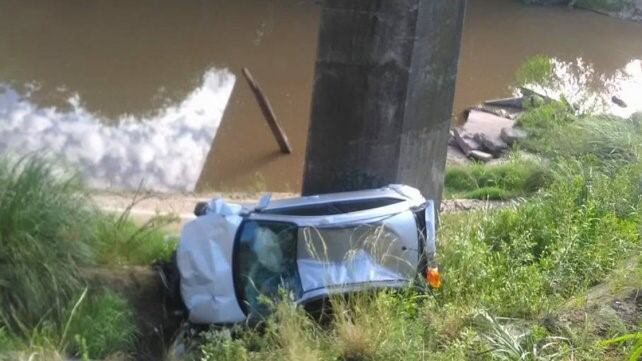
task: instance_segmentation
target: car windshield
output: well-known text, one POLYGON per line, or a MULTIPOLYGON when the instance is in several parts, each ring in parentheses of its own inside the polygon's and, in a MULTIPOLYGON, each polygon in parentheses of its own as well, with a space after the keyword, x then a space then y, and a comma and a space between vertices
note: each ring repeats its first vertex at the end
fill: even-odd
POLYGON ((244 222, 238 236, 234 254, 234 279, 236 291, 243 309, 247 313, 265 315, 269 309, 266 301, 279 297, 279 290, 282 289, 292 293, 296 299, 301 295, 301 283, 298 272, 296 260, 297 254, 297 237, 298 227, 294 224, 279 222, 257 221, 250 220, 244 222))
POLYGON ((412 279, 416 271, 419 254, 418 249, 419 245, 416 221, 413 212, 403 212, 372 223, 360 223, 346 226, 318 227, 302 227, 299 231, 297 257, 304 298, 310 294, 323 289, 361 284, 374 284, 380 282, 394 282, 412 279))

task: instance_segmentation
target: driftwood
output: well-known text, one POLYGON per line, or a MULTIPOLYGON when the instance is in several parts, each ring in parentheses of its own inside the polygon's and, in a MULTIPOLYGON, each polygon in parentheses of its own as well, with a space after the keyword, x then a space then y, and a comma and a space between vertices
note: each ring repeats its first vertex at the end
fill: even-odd
POLYGON ((292 148, 289 143, 287 136, 277 120, 269 101, 261 89, 258 83, 256 82, 247 68, 243 68, 242 71, 250 87, 254 94, 258 104, 279 146, 282 153, 288 154, 292 153, 292 148))

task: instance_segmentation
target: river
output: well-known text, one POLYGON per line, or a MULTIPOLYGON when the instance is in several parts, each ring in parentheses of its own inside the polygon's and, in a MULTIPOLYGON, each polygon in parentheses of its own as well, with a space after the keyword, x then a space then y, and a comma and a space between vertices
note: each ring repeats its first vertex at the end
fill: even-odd
MULTIPOLYGON (((319 7, 309 0, 153 0, 140 0, 133 2, 71 0, 46 2, 5 0, 0 5, 0 151, 22 154, 33 152, 61 155, 78 167, 95 187, 137 188, 143 179, 145 187, 160 190, 252 190, 297 191, 300 186, 307 131, 319 15, 319 7), (294 148, 294 154, 282 156, 240 71, 247 66, 265 91, 294 148)), ((568 73, 570 89, 581 92, 608 78, 615 86, 613 92, 630 105, 621 116, 642 108, 642 24, 619 20, 587 11, 553 7, 527 6, 512 0, 468 0, 453 115, 485 99, 511 95, 514 72, 527 57, 541 53, 556 58, 560 70, 568 73)))

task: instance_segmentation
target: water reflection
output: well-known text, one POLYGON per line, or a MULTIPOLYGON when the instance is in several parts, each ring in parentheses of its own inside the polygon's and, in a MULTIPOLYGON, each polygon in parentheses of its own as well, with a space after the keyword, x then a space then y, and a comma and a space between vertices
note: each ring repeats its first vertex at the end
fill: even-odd
MULTIPOLYGON (((51 121, 73 118, 77 113, 88 119, 107 124, 145 122, 146 132, 157 132, 151 124, 165 118, 169 109, 177 109, 203 85, 203 74, 210 69, 227 69, 238 77, 241 67, 248 67, 269 97, 273 107, 294 148, 294 153, 287 156, 280 154, 250 90, 243 81, 234 86, 225 113, 197 184, 199 190, 242 190, 264 188, 276 191, 299 191, 305 152, 319 17, 318 1, 310 0, 140 0, 127 2, 74 0, 56 1, 2 0, 0 4, 0 82, 8 89, 2 95, 0 114, 9 114, 4 104, 18 102, 42 115, 57 114, 51 121)), ((526 6, 515 0, 468 0, 455 98, 455 113, 486 100, 510 95, 515 72, 528 57, 538 54, 553 56, 561 62, 574 63, 578 57, 591 66, 594 73, 607 79, 630 76, 639 79, 639 61, 642 57, 642 24, 618 20, 590 12, 556 7, 526 6)), ((621 90, 608 92, 608 96, 620 94, 629 107, 611 109, 619 115, 641 108, 642 87, 634 81, 619 82, 621 90)), ((199 172, 200 142, 193 154, 182 153, 177 161, 191 165, 180 174, 199 172)), ((105 175, 104 183, 110 183, 121 175, 95 169, 105 175)), ((4 149, 14 135, 3 132, 0 137, 4 149)), ((0 115, 0 129, 9 128, 4 115, 0 115)), ((170 179, 156 182, 167 187, 170 179)), ((72 121, 68 120, 67 128, 73 133, 72 121)), ((187 187, 188 181, 180 181, 181 187, 187 187)), ((98 133, 107 135, 108 127, 98 133)))
POLYGON ((627 104, 627 108, 618 107, 614 104, 611 105, 610 112, 616 115, 624 117, 630 116, 633 112, 642 112, 642 59, 638 59, 632 61, 626 65, 621 74, 622 80, 618 82, 617 95, 627 104))
POLYGON ((20 155, 36 152, 44 152, 57 156, 63 155, 66 160, 77 166, 86 176, 91 185, 98 187, 135 188, 143 181, 143 187, 158 190, 192 190, 197 181, 231 93, 236 78, 227 70, 210 69, 204 74, 201 84, 175 105, 163 107, 150 117, 125 115, 112 119, 104 119, 89 111, 82 104, 82 97, 76 93, 69 97, 64 108, 52 106, 39 106, 30 99, 31 92, 38 91, 38 83, 27 86, 26 92, 22 94, 6 84, 0 85, 0 152, 11 152, 20 155))
POLYGON ((591 63, 585 62, 581 57, 572 62, 567 62, 557 59, 552 59, 552 72, 548 78, 537 84, 527 84, 526 87, 539 93, 555 99, 565 99, 580 113, 605 113, 625 118, 630 117, 633 113, 642 111, 642 60, 638 59, 632 60, 622 68, 617 70, 610 74, 599 73, 591 63), (614 97, 620 100, 622 104, 617 104, 613 101, 614 97))

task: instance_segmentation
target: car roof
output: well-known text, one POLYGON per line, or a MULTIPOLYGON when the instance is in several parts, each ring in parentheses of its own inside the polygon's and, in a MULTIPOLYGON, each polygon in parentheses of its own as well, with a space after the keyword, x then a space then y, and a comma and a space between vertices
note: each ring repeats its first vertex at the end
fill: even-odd
POLYGON ((425 201, 418 190, 408 186, 395 184, 376 189, 316 195, 270 201, 266 207, 259 211, 276 214, 278 209, 288 209, 306 206, 317 205, 328 203, 344 202, 385 198, 395 199, 401 201, 410 201, 419 205, 425 201))

